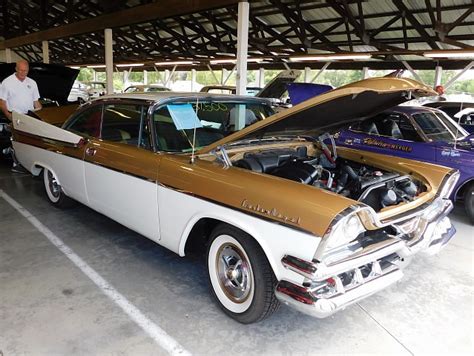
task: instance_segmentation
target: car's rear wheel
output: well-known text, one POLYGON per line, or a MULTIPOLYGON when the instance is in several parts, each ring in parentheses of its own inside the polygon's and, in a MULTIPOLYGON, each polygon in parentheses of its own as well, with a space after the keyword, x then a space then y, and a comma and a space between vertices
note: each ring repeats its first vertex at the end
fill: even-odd
POLYGON ((73 205, 73 200, 65 195, 54 173, 46 168, 43 168, 43 179, 46 195, 50 203, 59 208, 65 208, 69 207, 73 205))
POLYGON ((225 313, 241 323, 247 324, 260 321, 269 316, 278 308, 279 304, 274 293, 274 288, 276 284, 276 279, 265 255, 260 247, 252 237, 233 227, 226 225, 220 225, 212 233, 207 253, 207 264, 209 281, 213 297, 225 313))
POLYGON ((464 199, 465 208, 468 216, 472 224, 474 224, 474 182, 470 184, 465 192, 464 199))

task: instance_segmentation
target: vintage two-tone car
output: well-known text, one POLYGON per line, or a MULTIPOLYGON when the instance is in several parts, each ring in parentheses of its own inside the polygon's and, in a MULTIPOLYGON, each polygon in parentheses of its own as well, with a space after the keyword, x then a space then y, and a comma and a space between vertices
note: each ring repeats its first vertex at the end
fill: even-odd
POLYGON ((74 199, 117 221, 182 256, 202 247, 206 249, 207 267, 211 293, 225 313, 242 323, 257 322, 273 313, 281 301, 307 314, 323 318, 399 281, 403 275, 402 270, 413 255, 422 250, 432 254, 439 251, 456 232, 447 215, 452 208, 449 196, 459 176, 456 170, 406 159, 392 160, 383 155, 335 146, 331 133, 338 128, 416 96, 434 94, 431 89, 411 80, 383 78, 362 81, 329 92, 275 115, 265 118, 270 111, 262 99, 247 97, 167 93, 102 97, 85 105, 60 128, 42 122, 23 115, 15 114, 13 144, 18 160, 35 176, 42 175, 47 197, 55 205, 64 205, 68 199, 74 199), (244 128, 249 112, 261 120, 244 128), (327 146, 326 139, 334 143, 327 146))
POLYGON ((460 201, 464 203, 466 213, 474 225, 474 135, 470 134, 443 112, 434 108, 419 106, 398 106, 353 124, 347 129, 341 131, 337 136, 337 144, 363 150, 439 164, 459 170, 460 178, 457 183, 450 198, 453 202, 460 201))

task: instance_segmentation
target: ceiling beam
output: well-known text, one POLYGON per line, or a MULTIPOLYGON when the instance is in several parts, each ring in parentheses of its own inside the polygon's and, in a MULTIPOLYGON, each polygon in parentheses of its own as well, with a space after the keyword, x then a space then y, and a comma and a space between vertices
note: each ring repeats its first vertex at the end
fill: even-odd
POLYGON ((73 36, 86 33, 100 31, 106 28, 114 28, 169 17, 199 12, 215 8, 227 7, 238 3, 238 0, 183 0, 179 1, 171 0, 161 0, 161 1, 133 7, 129 9, 107 14, 61 26, 13 38, 0 42, 0 49, 18 47, 24 45, 40 42, 44 40, 51 40, 73 36))
POLYGON ((435 40, 433 40, 426 30, 424 28, 418 21, 416 18, 406 6, 403 2, 402 0, 393 0, 394 5, 405 15, 408 20, 413 26, 424 40, 434 49, 439 49, 439 47, 435 40))
POLYGON ((312 43, 306 43, 305 38, 306 37, 305 32, 308 31, 314 38, 319 40, 328 50, 336 52, 340 52, 342 51, 324 36, 314 27, 310 25, 304 20, 299 21, 298 15, 285 4, 280 1, 282 0, 270 0, 271 3, 279 9, 287 20, 289 24, 294 30, 298 36, 301 42, 301 44, 305 49, 312 46, 312 43), (303 28, 299 28, 298 24, 299 25, 304 27, 303 28))
POLYGON ((452 23, 447 26, 446 30, 446 34, 447 34, 460 24, 473 12, 474 12, 474 5, 468 9, 456 20, 452 23))

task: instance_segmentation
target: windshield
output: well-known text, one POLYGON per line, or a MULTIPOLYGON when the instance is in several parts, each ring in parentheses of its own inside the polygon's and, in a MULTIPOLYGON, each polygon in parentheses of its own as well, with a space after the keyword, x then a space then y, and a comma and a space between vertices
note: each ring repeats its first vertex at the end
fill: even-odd
MULTIPOLYGON (((195 144, 195 150, 199 149, 219 140, 230 134, 256 122, 264 119, 274 113, 270 106, 263 102, 245 102, 213 101, 185 102, 182 101, 174 103, 169 103, 156 109, 153 114, 153 118, 157 142, 158 150, 168 152, 190 152, 192 148, 194 129, 188 129, 178 130, 176 123, 170 112, 169 107, 175 104, 190 104, 195 113, 197 111, 197 118, 202 126, 196 129, 195 144)), ((183 120, 188 120, 186 116, 183 120)))
POLYGON ((413 118, 427 137, 433 141, 443 141, 448 142, 461 139, 468 135, 468 133, 443 113, 437 112, 438 113, 430 112, 420 112, 422 113, 413 114, 413 118))

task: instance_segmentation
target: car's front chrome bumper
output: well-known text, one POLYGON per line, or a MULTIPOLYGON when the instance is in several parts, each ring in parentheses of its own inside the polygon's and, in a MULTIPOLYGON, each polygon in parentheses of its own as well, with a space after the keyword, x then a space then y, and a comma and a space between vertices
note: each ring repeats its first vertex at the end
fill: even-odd
POLYGON ((407 265, 413 255, 421 251, 431 254, 438 252, 451 238, 456 232, 447 215, 452 208, 452 203, 448 200, 443 200, 439 210, 430 216, 417 216, 418 221, 411 223, 407 221, 397 227, 399 234, 395 236, 386 236, 378 242, 359 248, 346 256, 326 263, 317 261, 305 261, 292 256, 284 256, 282 260, 283 266, 303 276, 305 282, 301 285, 285 280, 279 282, 275 291, 277 298, 282 302, 302 312, 318 318, 324 318, 395 283, 403 277, 402 269, 407 265))

